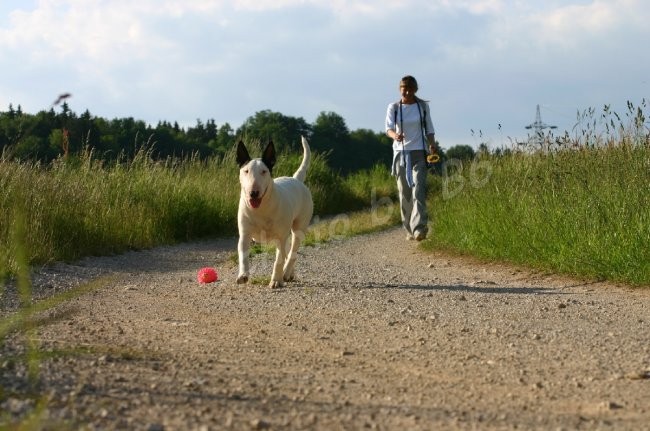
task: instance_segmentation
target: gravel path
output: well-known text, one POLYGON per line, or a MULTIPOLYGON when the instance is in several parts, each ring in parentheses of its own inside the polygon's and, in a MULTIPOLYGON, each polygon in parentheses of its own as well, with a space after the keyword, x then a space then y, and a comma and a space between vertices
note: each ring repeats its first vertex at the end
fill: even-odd
MULTIPOLYGON (((253 260, 252 275, 262 277, 261 284, 236 285, 235 239, 187 244, 105 258, 87 259, 75 265, 56 265, 35 276, 36 293, 45 296, 90 279, 100 278, 103 286, 46 313, 37 337, 42 349, 53 356, 41 364, 39 391, 47 396, 48 406, 42 416, 48 423, 87 424, 88 429, 201 430, 236 429, 380 429, 393 430, 470 429, 493 430, 528 429, 592 429, 650 430, 650 292, 600 283, 586 283, 509 267, 423 252, 397 228, 384 232, 301 249, 297 270, 298 280, 277 291, 266 288, 272 259, 262 254, 253 260), (222 281, 208 285, 198 285, 195 272, 203 266, 217 266, 222 281)), ((6 399, 0 407, 11 416, 0 416, 0 423, 36 410, 34 403, 20 396, 26 385, 26 370, 14 361, 0 359, 0 374, 6 399)), ((0 352, 9 357, 26 344, 18 335, 9 338, 0 352)), ((9 313, 11 295, 5 294, 5 314, 9 313)))

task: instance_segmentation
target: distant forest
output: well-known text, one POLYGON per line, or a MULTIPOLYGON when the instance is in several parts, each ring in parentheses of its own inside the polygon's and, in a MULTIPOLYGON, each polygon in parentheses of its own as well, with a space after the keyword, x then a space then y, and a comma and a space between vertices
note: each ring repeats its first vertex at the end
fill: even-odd
POLYGON ((365 129, 350 131, 342 117, 334 112, 322 112, 312 125, 299 117, 291 117, 268 110, 261 111, 250 117, 236 130, 227 123, 219 125, 212 119, 204 122, 198 119, 194 126, 185 128, 174 122, 161 121, 155 127, 133 118, 106 119, 94 116, 87 110, 80 115, 70 110, 68 104, 64 103, 34 114, 23 113, 19 104, 16 109, 10 104, 7 111, 0 111, 0 153, 3 159, 48 162, 61 157, 72 156, 91 149, 95 158, 107 160, 129 159, 144 148, 156 159, 197 157, 201 158, 220 157, 233 148, 237 141, 266 143, 271 138, 279 151, 301 151, 300 136, 304 135, 309 138, 312 149, 326 155, 330 167, 343 173, 369 168, 378 163, 389 164, 392 156, 391 141, 384 134, 365 129))

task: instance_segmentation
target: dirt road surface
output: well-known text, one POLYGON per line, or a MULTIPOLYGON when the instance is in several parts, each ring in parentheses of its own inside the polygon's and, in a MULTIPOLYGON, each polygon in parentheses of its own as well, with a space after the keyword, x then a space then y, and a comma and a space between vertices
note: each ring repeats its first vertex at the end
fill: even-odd
MULTIPOLYGON (((263 284, 236 285, 235 239, 187 244, 82 261, 74 265, 58 264, 43 270, 33 278, 37 295, 51 295, 88 280, 104 277, 103 286, 66 303, 45 314, 46 322, 37 331, 41 351, 52 353, 40 365, 38 390, 48 399, 40 420, 77 429, 191 430, 250 429, 291 430, 437 430, 531 430, 650 430, 650 291, 608 284, 578 281, 497 264, 485 264, 465 258, 423 252, 398 229, 301 249, 297 270, 298 280, 274 291, 263 284), (222 280, 203 286, 195 281, 198 268, 214 265, 222 280)), ((0 360, 0 375, 5 393, 0 422, 9 423, 37 410, 37 404, 20 395, 27 384, 25 367, 15 361, 0 360)), ((252 263, 252 277, 269 278, 271 257, 259 254, 252 263)), ((22 335, 9 337, 0 353, 15 354, 26 346, 22 335)))

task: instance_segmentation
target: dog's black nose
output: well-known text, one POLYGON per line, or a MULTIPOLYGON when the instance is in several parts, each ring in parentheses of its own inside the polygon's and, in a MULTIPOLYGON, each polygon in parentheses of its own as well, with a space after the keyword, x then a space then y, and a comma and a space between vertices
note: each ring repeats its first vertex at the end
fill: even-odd
POLYGON ((255 190, 250 192, 250 196, 251 198, 256 199, 259 197, 259 191, 255 191, 255 190))

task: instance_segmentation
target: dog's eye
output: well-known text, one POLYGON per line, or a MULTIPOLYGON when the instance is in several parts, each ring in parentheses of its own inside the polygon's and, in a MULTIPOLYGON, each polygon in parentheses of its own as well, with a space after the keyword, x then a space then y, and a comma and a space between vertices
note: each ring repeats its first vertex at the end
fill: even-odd
POLYGON ((250 173, 249 172, 248 168, 247 170, 246 168, 243 172, 246 174, 250 173))
POLYGON ((266 175, 268 171, 266 170, 262 170, 261 173, 262 175, 266 175))

